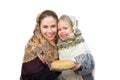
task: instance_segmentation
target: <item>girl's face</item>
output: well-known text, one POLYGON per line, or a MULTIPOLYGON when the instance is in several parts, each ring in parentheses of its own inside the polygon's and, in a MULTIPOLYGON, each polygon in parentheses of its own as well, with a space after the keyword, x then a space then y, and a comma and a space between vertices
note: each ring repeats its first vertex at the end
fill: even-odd
POLYGON ((41 22, 40 28, 41 32, 41 33, 46 39, 50 40, 54 39, 57 33, 57 23, 56 19, 52 18, 54 17, 49 16, 47 17, 45 17, 41 22))
POLYGON ((73 32, 72 26, 71 26, 69 22, 62 20, 61 19, 58 23, 58 34, 59 38, 63 40, 69 35, 73 32))

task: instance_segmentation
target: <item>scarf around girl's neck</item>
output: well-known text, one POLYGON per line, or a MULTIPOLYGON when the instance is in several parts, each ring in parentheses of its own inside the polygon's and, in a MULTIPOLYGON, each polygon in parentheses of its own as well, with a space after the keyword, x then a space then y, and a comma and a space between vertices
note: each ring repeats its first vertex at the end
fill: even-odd
POLYGON ((59 50, 66 48, 69 48, 81 43, 82 42, 84 42, 84 40, 82 36, 81 37, 81 33, 71 33, 70 35, 63 40, 59 39, 58 42, 58 44, 57 45, 59 50))

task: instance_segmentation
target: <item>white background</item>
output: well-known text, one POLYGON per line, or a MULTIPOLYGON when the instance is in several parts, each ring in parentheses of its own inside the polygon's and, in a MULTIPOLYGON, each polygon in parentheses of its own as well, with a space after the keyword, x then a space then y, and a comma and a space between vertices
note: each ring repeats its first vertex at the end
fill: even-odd
POLYGON ((119 54, 120 54, 119 48, 120 44, 120 35, 119 37, 120 31, 119 32, 120 22, 120 5, 119 0, 0 0, 0 80, 19 80, 19 78, 21 70, 22 61, 24 53, 24 48, 27 42, 32 35, 33 30, 36 22, 35 22, 37 14, 42 11, 46 9, 51 9, 55 11, 58 15, 59 16, 62 14, 67 14, 75 16, 78 19, 79 23, 79 28, 80 28, 87 43, 95 59, 96 68, 95 71, 95 80, 119 80, 120 78, 118 74, 119 74, 120 70, 120 64, 119 60, 120 60, 119 54))

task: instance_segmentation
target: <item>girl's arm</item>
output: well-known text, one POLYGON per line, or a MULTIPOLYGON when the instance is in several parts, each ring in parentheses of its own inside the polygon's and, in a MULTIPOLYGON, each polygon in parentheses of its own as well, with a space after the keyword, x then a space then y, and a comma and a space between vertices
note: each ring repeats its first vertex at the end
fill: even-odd
POLYGON ((76 61, 76 62, 80 62, 81 64, 80 68, 78 70, 74 71, 79 74, 83 75, 87 74, 92 73, 93 70, 95 65, 94 66, 94 61, 92 55, 90 54, 80 54, 80 55, 75 57, 76 61))
POLYGON ((81 48, 82 52, 81 54, 75 57, 76 62, 80 62, 81 64, 80 68, 79 69, 74 72, 76 72, 82 75, 84 75, 92 72, 94 68, 95 64, 94 63, 93 56, 92 56, 90 51, 86 43, 84 42, 82 43, 80 43, 80 47, 78 48, 81 48))

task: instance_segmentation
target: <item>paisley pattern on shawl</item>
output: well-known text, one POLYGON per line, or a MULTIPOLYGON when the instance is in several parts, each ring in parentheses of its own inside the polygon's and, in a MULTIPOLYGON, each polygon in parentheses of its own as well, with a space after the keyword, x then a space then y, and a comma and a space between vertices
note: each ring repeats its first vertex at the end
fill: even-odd
POLYGON ((25 48, 25 53, 23 62, 26 63, 24 62, 28 62, 32 60, 40 55, 44 56, 48 65, 53 61, 57 59, 58 59, 58 54, 56 45, 54 40, 48 41, 50 40, 45 39, 40 33, 38 34, 34 32, 35 33, 29 41, 25 48))

